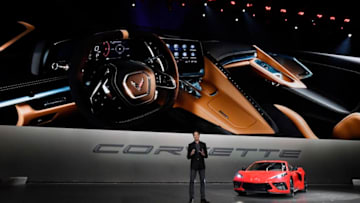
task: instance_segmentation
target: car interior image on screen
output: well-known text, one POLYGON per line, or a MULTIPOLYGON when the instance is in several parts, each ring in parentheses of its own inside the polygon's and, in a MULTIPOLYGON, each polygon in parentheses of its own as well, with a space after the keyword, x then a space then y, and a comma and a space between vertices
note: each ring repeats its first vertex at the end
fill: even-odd
POLYGON ((1 123, 6 125, 56 127, 128 129, 154 131, 188 132, 196 128, 208 133, 240 135, 259 135, 283 137, 353 139, 359 139, 359 95, 354 93, 359 85, 359 77, 356 59, 357 47, 351 47, 354 24, 346 13, 339 12, 337 16, 329 16, 332 12, 321 14, 322 9, 290 8, 287 2, 275 2, 272 9, 269 2, 252 2, 240 5, 219 1, 200 2, 162 1, 116 3, 114 7, 123 8, 119 15, 119 21, 112 16, 110 7, 105 11, 99 11, 95 5, 87 4, 82 11, 74 11, 82 6, 65 1, 59 2, 58 9, 71 6, 69 14, 64 16, 50 15, 54 21, 49 22, 40 16, 33 16, 25 11, 19 10, 22 16, 13 16, 14 20, 4 22, 8 31, 2 34, 1 64, 2 68, 0 109, 2 113, 1 123), (156 7, 161 13, 151 10, 151 6, 156 7), (304 15, 306 9, 309 15, 304 15))
MULTIPOLYGON (((309 157, 308 162, 315 163, 331 159, 327 152, 338 153, 335 157, 345 160, 349 163, 351 158, 344 155, 354 149, 352 156, 356 157, 360 132, 360 53, 359 10, 353 1, 337 1, 235 0, 122 0, 84 1, 59 0, 49 1, 21 1, 8 1, 0 14, 0 143, 3 150, 17 149, 17 153, 1 152, 0 165, 0 186, 4 177, 25 176, 32 180, 30 174, 17 172, 22 168, 32 172, 39 171, 18 165, 17 158, 26 156, 18 141, 28 143, 24 149, 46 150, 39 144, 58 156, 60 151, 73 150, 74 158, 81 155, 90 159, 112 164, 129 163, 120 170, 128 170, 135 165, 136 158, 148 164, 143 154, 154 156, 154 164, 166 164, 160 160, 164 156, 185 157, 187 143, 193 141, 193 131, 199 132, 201 141, 207 142, 209 156, 206 160, 210 171, 206 177, 211 182, 221 182, 225 180, 212 175, 211 170, 225 163, 216 160, 227 161, 233 165, 227 169, 230 192, 243 198, 252 198, 248 193, 288 194, 283 196, 305 195, 308 184, 315 183, 322 173, 313 171, 314 166, 303 161, 309 157), (76 133, 88 134, 90 138, 80 136, 66 137, 76 133), (109 156, 118 156, 118 162, 110 162, 109 156), (56 145, 66 140, 74 144, 56 145), (83 145, 92 143, 85 153, 83 145), (268 146, 261 142, 268 139, 268 146), (315 148, 323 151, 315 153, 315 148), (280 167, 270 171, 271 167, 280 167), (117 136, 111 139, 106 136, 117 136)), ((78 170, 68 170, 66 164, 61 166, 65 175, 48 170, 52 175, 36 176, 39 181, 60 182, 84 180, 78 170)), ((95 180, 101 183, 100 173, 94 173, 104 165, 99 165, 88 170, 88 182, 95 180)), ((341 169, 355 180, 360 178, 352 169, 358 166, 354 157, 352 165, 341 169)), ((188 165, 186 165, 186 178, 163 179, 159 182, 188 182, 188 165)), ((124 182, 134 182, 131 175, 119 172, 119 180, 125 176, 124 182)), ((26 160, 46 160, 30 154, 26 160)), ((161 167, 171 170, 181 170, 170 164, 161 167)), ((332 179, 328 177, 322 182, 339 180, 342 176, 332 179)), ((43 171, 47 168, 45 164, 38 167, 43 171)), ((112 182, 109 175, 103 182, 112 182)), ((81 163, 91 163, 79 158, 81 163)), ((133 173, 138 173, 137 169, 131 168, 133 173)), ((186 162, 185 158, 177 163, 186 162)))

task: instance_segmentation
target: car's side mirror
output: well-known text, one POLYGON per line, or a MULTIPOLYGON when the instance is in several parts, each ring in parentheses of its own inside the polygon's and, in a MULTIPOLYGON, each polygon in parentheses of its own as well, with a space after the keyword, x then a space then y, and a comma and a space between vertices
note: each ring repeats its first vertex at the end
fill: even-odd
POLYGON ((245 171, 246 169, 246 167, 242 167, 241 170, 245 171))
POLYGON ((293 170, 294 171, 298 170, 298 167, 297 166, 293 167, 292 171, 293 170))

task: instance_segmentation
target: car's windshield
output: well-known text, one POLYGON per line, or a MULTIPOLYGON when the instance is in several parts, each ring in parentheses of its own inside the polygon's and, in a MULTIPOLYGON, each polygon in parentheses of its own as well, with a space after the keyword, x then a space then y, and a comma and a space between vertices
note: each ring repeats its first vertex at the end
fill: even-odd
POLYGON ((262 163, 256 163, 251 166, 246 170, 251 171, 256 171, 258 170, 263 171, 285 171, 286 169, 286 167, 284 163, 265 162, 264 162, 262 163))

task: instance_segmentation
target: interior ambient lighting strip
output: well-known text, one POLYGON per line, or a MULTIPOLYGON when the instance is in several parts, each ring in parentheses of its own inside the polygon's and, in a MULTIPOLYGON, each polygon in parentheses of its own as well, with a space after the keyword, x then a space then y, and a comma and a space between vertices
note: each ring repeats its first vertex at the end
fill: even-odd
POLYGON ((65 87, 60 88, 47 91, 35 94, 35 95, 31 97, 29 96, 25 96, 9 100, 3 101, 0 102, 0 108, 17 104, 22 103, 36 99, 42 98, 60 93, 66 92, 71 90, 69 86, 65 86, 65 87))

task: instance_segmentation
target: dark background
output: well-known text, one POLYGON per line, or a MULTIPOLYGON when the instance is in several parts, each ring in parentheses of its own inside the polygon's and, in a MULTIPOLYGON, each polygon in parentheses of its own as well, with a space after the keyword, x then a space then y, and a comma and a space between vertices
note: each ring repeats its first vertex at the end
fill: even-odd
POLYGON ((60 39, 89 32, 119 28, 126 28, 132 30, 146 30, 162 34, 180 35, 186 38, 193 38, 205 40, 228 40, 241 42, 247 44, 254 44, 272 49, 297 49, 358 56, 360 52, 358 47, 351 46, 358 43, 358 31, 355 27, 358 23, 358 9, 351 0, 334 1, 318 0, 314 1, 306 0, 301 1, 269 0, 237 0, 235 5, 231 5, 229 0, 208 1, 208 7, 204 6, 204 0, 139 0, 113 1, 105 0, 93 2, 85 1, 55 0, 57 1, 22 1, 10 2, 8 6, 4 7, 6 11, 1 13, 1 19, 6 22, 20 20, 28 21, 36 26, 39 38, 55 38, 60 39), (288 9, 286 14, 280 13, 281 8, 288 9), (336 21, 330 21, 329 16, 336 16, 336 21), (300 17, 297 13, 304 10, 305 15, 300 17), (266 11, 264 6, 271 6, 271 11, 266 11), (344 23, 344 18, 350 18, 350 23, 344 23), (316 18, 317 14, 323 14, 322 19, 316 18), (246 7, 247 2, 254 5, 250 8, 246 7), (353 34, 352 38, 348 38, 349 33, 353 34), (241 12, 245 7, 246 13, 241 12), (134 2, 136 7, 131 7, 134 2), (201 14, 206 14, 205 19, 201 14), (234 22, 237 17, 239 22, 234 22), (298 30, 293 29, 298 25, 298 30))

